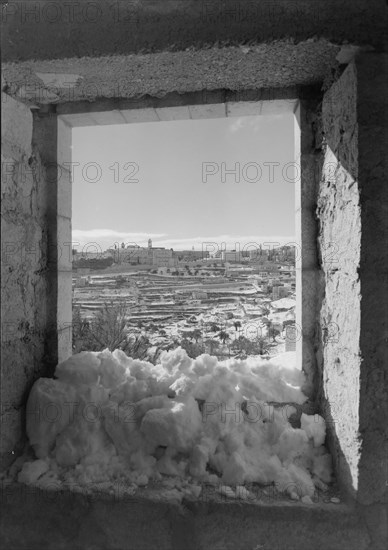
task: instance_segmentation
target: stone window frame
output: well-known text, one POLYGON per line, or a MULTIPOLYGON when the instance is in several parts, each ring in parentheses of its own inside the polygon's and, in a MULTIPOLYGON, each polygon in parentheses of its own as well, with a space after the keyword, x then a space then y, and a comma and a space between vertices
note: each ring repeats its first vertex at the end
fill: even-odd
MULTIPOLYGON (((384 279, 387 256, 376 246, 369 246, 375 239, 376 225, 382 243, 387 234, 382 215, 386 204, 382 155, 387 125, 381 113, 386 105, 386 54, 368 51, 360 55, 358 61, 351 64, 323 96, 321 85, 277 90, 243 90, 244 100, 294 98, 300 100, 301 158, 301 202, 300 207, 302 254, 299 265, 300 273, 303 337, 302 341, 303 367, 312 380, 316 376, 316 393, 320 392, 320 409, 328 419, 328 444, 336 466, 337 479, 348 497, 355 498, 368 527, 370 540, 386 541, 386 507, 384 494, 386 490, 384 444, 385 427, 383 409, 386 392, 383 357, 386 343, 385 324, 376 324, 376 310, 381 314, 386 294, 384 279), (357 297, 360 316, 357 328, 360 332, 360 364, 351 371, 357 386, 357 393, 335 374, 336 364, 332 365, 325 354, 328 347, 321 307, 327 287, 325 275, 330 269, 321 253, 318 263, 318 249, 322 250, 321 242, 317 242, 317 192, 327 143, 340 163, 351 150, 360 201, 360 232, 358 236, 361 256, 358 274, 363 294, 357 297), (353 431, 341 432, 335 428, 346 420, 354 410, 355 422, 353 431), (330 400, 339 405, 335 418, 332 414, 330 400), (369 269, 369 261, 377 266, 376 272, 369 269), (321 122, 326 141, 321 142, 321 122), (335 383, 328 387, 327 379, 335 383)), ((226 90, 204 93, 212 99, 208 102, 201 92, 181 96, 175 93, 161 99, 148 96, 139 100, 98 100, 92 103, 57 104, 23 107, 21 116, 29 119, 33 110, 33 150, 41 169, 36 177, 42 196, 42 216, 48 217, 42 224, 41 245, 45 264, 40 273, 48 299, 44 305, 49 336, 43 338, 45 351, 39 374, 52 375, 61 352, 61 330, 70 328, 58 322, 62 314, 60 284, 65 269, 61 270, 57 252, 58 234, 67 227, 66 204, 59 199, 63 191, 70 199, 66 184, 66 172, 59 178, 47 177, 47 170, 58 163, 57 139, 60 132, 57 122, 60 115, 101 112, 132 108, 179 105, 197 103, 221 103, 239 95, 226 90)), ((344 514, 339 517, 337 506, 334 514, 348 539, 349 530, 347 520, 352 517, 359 528, 361 519, 353 515, 353 509, 343 506, 344 514)), ((307 515, 318 518, 315 527, 322 524, 323 508, 317 507, 307 515)), ((254 521, 254 532, 256 537, 262 513, 262 507, 254 521)), ((302 524, 306 527, 307 511, 300 505, 302 524)), ((268 507, 271 523, 273 519, 273 509, 268 507)), ((338 358, 347 357, 340 349, 338 358)), ((321 229, 326 227, 321 214, 321 229)), ((292 507, 287 508, 294 520, 292 507)), ((339 537, 334 530, 336 543, 339 537)))
POLYGON ((296 240, 298 247, 296 262, 297 327, 301 329, 296 345, 297 360, 307 376, 306 390, 311 397, 316 393, 315 382, 317 378, 316 341, 317 288, 318 280, 317 253, 317 222, 315 216, 317 180, 315 166, 317 160, 311 148, 312 130, 311 116, 315 111, 317 99, 303 98, 303 94, 294 91, 284 94, 281 90, 268 96, 261 91, 255 91, 242 94, 237 92, 178 94, 171 94, 164 98, 146 98, 142 100, 123 100, 113 105, 108 101, 58 105, 56 110, 57 130, 57 162, 58 166, 57 193, 56 241, 58 245, 56 295, 57 349, 50 355, 59 362, 71 355, 71 337, 72 315, 71 299, 72 285, 71 220, 72 198, 71 187, 72 129, 84 126, 141 123, 162 121, 279 114, 284 113, 293 113, 296 121, 294 127, 295 159, 300 169, 295 185, 296 240))

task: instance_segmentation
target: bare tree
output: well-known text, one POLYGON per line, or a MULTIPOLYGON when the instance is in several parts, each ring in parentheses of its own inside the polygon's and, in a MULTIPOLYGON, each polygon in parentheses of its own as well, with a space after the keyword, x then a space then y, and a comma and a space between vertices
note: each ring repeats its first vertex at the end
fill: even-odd
POLYGON ((228 333, 225 331, 223 330, 222 329, 218 335, 219 338, 225 345, 225 341, 230 338, 228 333))
POLYGON ((75 310, 73 316, 73 350, 76 354, 81 351, 101 351, 107 348, 112 352, 116 349, 120 349, 133 358, 142 359, 147 358, 147 353, 150 343, 146 336, 132 333, 127 327, 127 316, 129 313, 128 307, 125 302, 120 304, 116 304, 105 302, 102 308, 91 321, 82 320, 79 309, 75 310))

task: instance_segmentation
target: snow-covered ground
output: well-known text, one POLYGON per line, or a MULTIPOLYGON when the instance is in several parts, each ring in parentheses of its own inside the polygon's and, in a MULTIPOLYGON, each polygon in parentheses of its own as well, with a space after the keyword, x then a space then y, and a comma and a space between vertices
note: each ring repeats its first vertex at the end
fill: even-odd
POLYGON ((305 375, 295 366, 295 354, 289 353, 268 360, 252 357, 242 361, 231 359, 222 362, 206 354, 193 360, 180 348, 162 354, 160 363, 154 364, 129 358, 122 351, 85 352, 75 355, 57 366, 54 379, 41 378, 36 381, 30 393, 27 405, 27 434, 37 460, 26 460, 19 473, 19 481, 44 487, 72 483, 80 486, 124 480, 136 487, 171 476, 190 486, 193 494, 198 494, 203 483, 221 484, 233 493, 237 488, 249 483, 274 484, 278 490, 296 499, 313 497, 316 487, 323 488, 331 479, 331 459, 324 446, 326 422, 319 416, 300 415, 300 429, 290 426, 289 418, 307 399, 302 390, 305 375), (274 407, 273 402, 288 404, 274 407))

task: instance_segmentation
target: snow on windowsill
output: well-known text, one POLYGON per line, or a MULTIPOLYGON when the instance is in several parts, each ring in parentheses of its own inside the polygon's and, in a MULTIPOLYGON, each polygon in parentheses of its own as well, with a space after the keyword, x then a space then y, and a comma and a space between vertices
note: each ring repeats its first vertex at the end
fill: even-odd
POLYGON ((301 413, 301 408, 307 399, 302 390, 305 375, 297 368, 290 353, 268 360, 249 358, 244 361, 233 359, 222 361, 205 354, 193 360, 180 348, 171 352, 164 352, 158 365, 130 358, 120 351, 81 352, 56 367, 55 379, 38 378, 31 391, 27 405, 27 433, 34 455, 20 459, 13 469, 20 482, 47 490, 68 489, 78 492, 122 493, 130 497, 154 489, 161 499, 225 500, 263 503, 280 501, 285 497, 307 504, 318 502, 332 479, 331 458, 324 446, 326 424, 321 416, 301 413), (290 424, 290 417, 297 418, 297 428, 290 424))

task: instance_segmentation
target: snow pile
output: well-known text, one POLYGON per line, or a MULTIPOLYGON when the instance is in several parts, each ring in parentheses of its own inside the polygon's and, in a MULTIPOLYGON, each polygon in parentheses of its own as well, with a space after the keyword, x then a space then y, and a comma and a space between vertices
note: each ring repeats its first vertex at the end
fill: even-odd
POLYGON ((193 361, 183 349, 162 353, 160 363, 156 365, 127 357, 122 351, 85 352, 75 355, 57 366, 54 379, 39 378, 31 389, 27 405, 27 435, 38 460, 25 463, 19 475, 19 481, 44 485, 46 480, 59 479, 84 484, 125 479, 137 485, 146 485, 150 479, 160 480, 164 474, 199 483, 217 483, 239 487, 246 483, 276 484, 277 488, 295 498, 314 495, 315 486, 323 487, 331 478, 330 458, 323 445, 325 438, 325 423, 321 417, 301 414, 301 428, 293 428, 287 418, 297 410, 294 406, 273 407, 272 402, 301 404, 307 400, 301 389, 304 379, 302 372, 295 367, 290 353, 270 361, 252 357, 244 361, 232 359, 220 362, 214 357, 204 354, 193 361))

